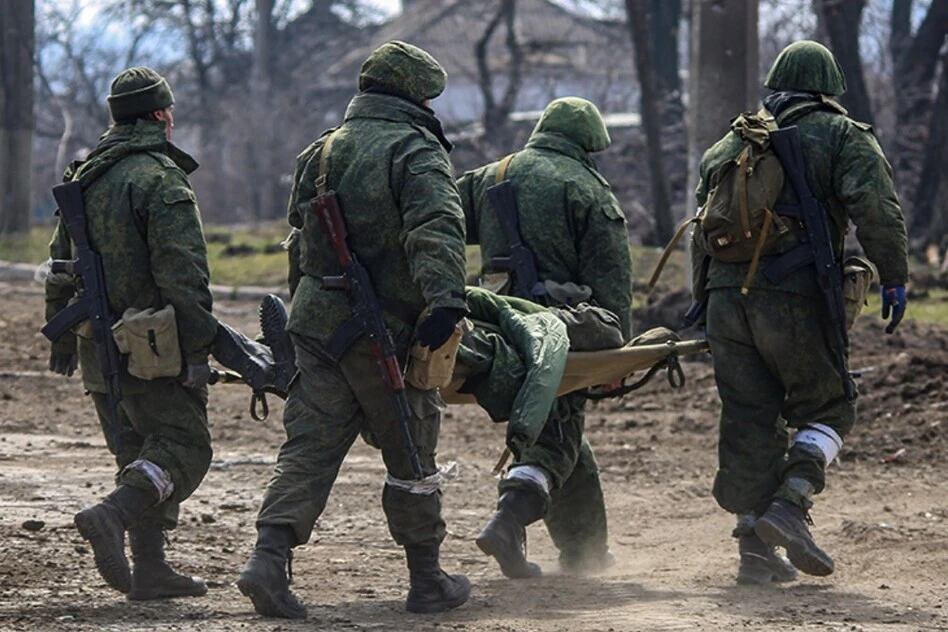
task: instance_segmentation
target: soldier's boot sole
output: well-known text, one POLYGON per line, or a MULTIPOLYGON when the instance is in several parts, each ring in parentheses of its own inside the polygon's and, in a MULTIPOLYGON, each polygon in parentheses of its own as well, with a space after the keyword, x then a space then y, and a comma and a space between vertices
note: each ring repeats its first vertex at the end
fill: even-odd
POLYGON ((270 348, 274 361, 274 388, 284 394, 288 391, 290 383, 296 372, 295 351, 291 340, 286 332, 286 326, 288 322, 288 312, 282 300, 274 295, 267 295, 262 299, 259 309, 259 321, 264 344, 270 348))
POLYGON ((463 574, 449 574, 442 572, 440 577, 418 581, 414 581, 405 605, 408 612, 426 614, 444 612, 457 608, 468 601, 471 591, 471 583, 463 574), (434 592, 436 596, 428 596, 423 594, 427 592, 434 592))
POLYGON ((109 586, 122 593, 128 593, 132 588, 132 576, 125 550, 125 530, 118 512, 101 503, 76 514, 74 523, 82 537, 89 542, 93 550, 95 563, 101 576, 109 586))
POLYGON ((141 601, 181 597, 199 597, 207 594, 207 586, 201 579, 177 573, 161 561, 162 568, 150 565, 140 571, 137 564, 133 571, 132 588, 126 596, 128 600, 141 601))
POLYGON ((237 587, 242 594, 250 599, 256 612, 264 617, 294 619, 307 619, 307 610, 288 589, 273 588, 271 582, 252 574, 243 572, 237 582, 237 587))
POLYGON ((816 576, 828 576, 834 572, 834 560, 816 544, 803 522, 787 515, 770 510, 757 520, 754 527, 755 532, 764 542, 773 547, 779 546, 785 548, 790 562, 795 568, 806 574, 816 576))
POLYGON ((514 579, 527 579, 543 576, 540 566, 527 560, 523 550, 523 528, 502 512, 498 512, 491 520, 475 541, 480 551, 496 559, 502 572, 506 577, 514 579))

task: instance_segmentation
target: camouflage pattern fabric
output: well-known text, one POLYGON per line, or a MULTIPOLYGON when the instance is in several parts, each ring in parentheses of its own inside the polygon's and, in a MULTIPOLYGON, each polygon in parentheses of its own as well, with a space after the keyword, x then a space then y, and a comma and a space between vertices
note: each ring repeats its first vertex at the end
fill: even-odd
MULTIPOLYGON (((84 162, 73 164, 67 171, 65 180, 76 179, 82 184, 91 246, 101 255, 105 272, 108 298, 114 315, 119 316, 128 308, 159 308, 167 304, 174 306, 182 352, 187 363, 205 363, 218 322, 213 315, 205 243, 196 198, 185 175, 198 167, 192 158, 165 139, 165 122, 140 120, 133 124, 112 126, 103 136, 99 145, 84 162)), ((90 391, 106 392, 93 342, 81 339, 78 346, 84 386, 90 391)), ((65 307, 72 295, 71 287, 46 284, 47 319, 65 307)), ((72 248, 64 223, 60 221, 50 242, 50 257, 72 259, 72 248)), ((126 374, 122 376, 123 392, 134 392, 144 388, 144 382, 126 374)), ((67 350, 75 340, 69 335, 59 345, 67 350)))
MULTIPOLYGON (((327 358, 321 348, 305 337, 294 336, 299 374, 291 386, 284 409, 284 425, 287 437, 282 446, 256 522, 258 528, 264 525, 284 525, 293 527, 298 545, 307 542, 317 519, 325 508, 329 493, 348 450, 361 432, 374 447, 380 448, 387 472, 396 478, 411 481, 414 476, 395 417, 391 396, 382 385, 375 359, 365 337, 356 342, 337 365, 327 358)), ((441 492, 416 495, 385 484, 382 495, 382 503, 392 536, 400 546, 439 543, 445 536, 445 524, 441 516, 441 492)), ((423 391, 405 385, 412 413, 410 429, 425 476, 437 473, 435 459, 443 403, 436 390, 423 391)), ((407 337, 398 341, 399 347, 407 348, 407 337)))
MULTIPOLYGON (((197 204, 186 175, 197 167, 192 158, 166 140, 164 122, 141 120, 134 123, 114 126, 103 135, 101 142, 85 161, 70 166, 64 180, 77 179, 82 185, 91 246, 102 256, 111 311, 117 317, 130 307, 141 309, 174 305, 181 348, 188 363, 205 362, 218 325, 212 310, 204 238, 197 204)), ((150 460, 169 473, 176 489, 172 497, 146 514, 167 529, 175 525, 178 504, 189 496, 205 476, 211 457, 210 437, 207 430, 206 391, 187 390, 172 378, 146 381, 121 374, 122 399, 119 416, 124 430, 124 450, 115 457, 120 468, 139 457, 150 460)), ((115 451, 105 412, 106 391, 93 341, 80 338, 78 351, 84 387, 92 394, 111 452, 115 451)), ((46 314, 48 319, 64 308, 74 293, 71 286, 46 284, 46 314)), ((64 225, 60 220, 49 245, 51 258, 72 259, 72 247, 64 225)), ((154 486, 139 473, 118 474, 120 482, 147 489, 154 486)), ((69 333, 53 349, 74 353, 76 341, 69 333)))
POLYGON ((122 452, 117 454, 108 414, 108 399, 105 394, 92 392, 91 396, 110 451, 114 455, 119 470, 116 476, 116 485, 124 484, 152 491, 155 485, 138 469, 122 471, 125 466, 137 459, 144 459, 160 465, 171 477, 175 484, 174 493, 165 501, 145 511, 141 519, 143 524, 153 524, 164 529, 173 529, 177 524, 180 504, 196 490, 206 473, 212 459, 212 450, 207 421, 207 388, 195 389, 186 388, 172 378, 149 381, 139 393, 124 394, 119 409, 119 421, 122 440, 122 452))
POLYGON ((791 476, 808 480, 818 494, 825 485, 824 462, 811 453, 788 449, 787 427, 797 429, 808 423, 825 424, 844 438, 851 431, 855 418, 855 404, 846 400, 831 348, 826 341, 822 314, 811 298, 794 293, 752 291, 742 297, 738 288, 722 288, 709 292, 707 328, 716 383, 722 403, 718 442, 719 465, 714 484, 714 495, 721 507, 733 513, 762 513, 774 497, 783 497, 799 505, 808 503, 781 483, 791 476))
MULTIPOLYGON (((797 125, 806 163, 806 177, 814 196, 821 200, 830 217, 830 229, 835 238, 837 255, 842 256, 843 239, 852 222, 855 226, 856 236, 866 255, 878 268, 881 285, 902 285, 908 281, 907 242, 903 214, 893 185, 891 169, 869 126, 849 119, 841 106, 816 94, 778 92, 765 99, 764 104, 777 118, 781 126, 797 125), (811 105, 794 111, 790 117, 781 120, 780 114, 792 106, 803 103, 811 105)), ((700 179, 696 193, 698 205, 703 205, 708 195, 708 183, 712 174, 741 151, 742 141, 734 132, 730 132, 707 151, 700 164, 700 179)), ((767 281, 763 274, 767 264, 763 262, 753 280, 750 290, 765 289, 813 295, 812 268, 806 267, 792 274, 777 287, 767 281)), ((748 263, 731 264, 712 261, 707 289, 741 286, 748 269, 748 263)), ((799 243, 798 232, 790 232, 777 242, 774 253, 788 251, 799 243)), ((776 203, 792 205, 797 201, 791 185, 787 181, 776 203)))
MULTIPOLYGON (((549 105, 524 148, 510 162, 505 176, 513 183, 523 243, 534 255, 540 280, 589 286, 594 302, 619 317, 623 343, 631 337, 632 272, 625 218, 607 183, 587 153, 607 148, 610 139, 596 107, 582 99, 558 99, 549 105)), ((574 395, 558 399, 555 408, 538 441, 515 460, 514 465, 531 464, 542 466, 553 477, 553 492, 545 522, 561 552, 599 549, 607 539, 606 515, 597 469, 590 445, 583 438, 585 400, 574 395), (571 491, 562 493, 568 484, 571 491)), ((507 254, 510 248, 495 211, 487 198, 486 189, 495 184, 499 161, 464 174, 458 183, 467 224, 467 242, 480 244, 485 275, 496 271, 489 269, 490 258, 507 254)), ((520 479, 504 479, 500 485, 500 493, 511 487, 526 484, 520 479)))
MULTIPOLYGON (((466 309, 463 290, 465 281, 464 226, 458 195, 440 124, 430 111, 393 96, 365 93, 356 96, 348 107, 344 124, 334 139, 328 169, 328 187, 335 190, 347 224, 349 245, 369 272, 380 298, 399 301, 408 313, 399 318, 387 313, 386 322, 397 335, 411 329, 426 306, 466 309)), ((345 291, 323 289, 321 277, 342 272, 335 253, 308 202, 316 195, 314 182, 319 170, 319 152, 328 134, 324 135, 300 154, 288 211, 289 224, 300 229, 300 266, 303 274, 293 298, 288 330, 324 343, 351 314, 345 291)))
MULTIPOLYGON (((823 304, 812 266, 805 266, 774 285, 762 275, 769 262, 764 259, 751 284, 748 296, 740 297, 739 291, 750 265, 711 260, 706 288, 708 292, 707 329, 722 406, 719 445, 719 469, 713 489, 720 506, 735 513, 760 512, 777 496, 806 508, 812 503, 785 484, 788 478, 805 479, 819 492, 825 483, 823 455, 787 447, 787 432, 782 423, 798 428, 807 423, 826 424, 844 438, 852 428, 856 407, 845 398, 826 329, 823 304)), ((828 213, 837 257, 842 257, 843 239, 852 222, 867 257, 877 266, 883 285, 903 285, 908 279, 906 232, 902 212, 894 189, 890 167, 869 126, 850 119, 842 108, 825 94, 782 91, 765 98, 764 105, 783 126, 798 126, 806 167, 807 182, 828 213)), ((832 79, 839 70, 834 58, 807 46, 790 46, 774 65, 767 85, 805 89, 795 78, 807 76, 823 82, 819 86, 831 94, 841 87, 832 79)), ((696 194, 699 206, 706 201, 710 176, 741 150, 741 141, 732 131, 705 153, 700 166, 700 180, 696 194)), ((785 252, 799 243, 800 225, 778 241, 774 253, 785 252)), ((797 198, 788 180, 780 194, 777 204, 794 204, 797 198)))
MULTIPOLYGON (((464 293, 465 270, 464 221, 441 124, 429 109, 389 93, 363 92, 351 100, 343 123, 334 138, 326 170, 329 188, 335 191, 348 228, 348 245, 369 273, 381 302, 401 305, 403 314, 384 313, 399 357, 406 358, 417 317, 426 306, 467 309, 464 293)), ((326 353, 326 344, 351 313, 346 292, 323 288, 322 277, 342 273, 335 252, 309 203, 316 194, 315 182, 327 133, 299 154, 288 209, 288 222, 299 230, 299 280, 294 292, 288 329, 293 335, 300 373, 291 386, 284 412, 286 435, 256 525, 290 525, 301 544, 309 537, 349 447, 360 433, 370 444, 380 448, 389 476, 408 482, 414 478, 390 398, 364 336, 334 364, 326 353)), ((401 545, 436 544, 444 538, 445 526, 441 516, 441 492, 409 493, 386 483, 382 501, 393 539, 401 545)), ((422 391, 406 387, 412 409, 411 430, 426 477, 437 473, 435 454, 443 403, 436 390, 422 391)), ((399 53, 385 63, 408 64, 399 75, 437 72, 429 64, 399 53)), ((421 84, 434 77, 415 77, 421 84)))
POLYGON ((436 98, 442 93, 446 85, 447 75, 443 67, 429 53, 415 46, 399 41, 392 41, 381 46, 370 54, 360 69, 359 91, 377 91, 402 97, 418 105, 422 105, 424 100, 436 98))
POLYGON ((846 92, 847 88, 845 76, 838 61, 829 49, 816 41, 805 40, 791 43, 781 51, 771 68, 765 80, 764 86, 775 91, 796 91, 838 96, 846 92))

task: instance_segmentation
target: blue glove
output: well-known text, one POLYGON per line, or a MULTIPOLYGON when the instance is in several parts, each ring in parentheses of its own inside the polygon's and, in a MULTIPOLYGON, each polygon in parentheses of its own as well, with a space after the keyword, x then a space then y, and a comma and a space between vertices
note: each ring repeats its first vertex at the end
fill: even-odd
POLYGON ((905 285, 890 286, 882 286, 881 294, 882 300, 882 319, 889 319, 891 309, 891 320, 884 330, 888 334, 893 333, 898 325, 902 321, 905 311, 907 302, 905 285))

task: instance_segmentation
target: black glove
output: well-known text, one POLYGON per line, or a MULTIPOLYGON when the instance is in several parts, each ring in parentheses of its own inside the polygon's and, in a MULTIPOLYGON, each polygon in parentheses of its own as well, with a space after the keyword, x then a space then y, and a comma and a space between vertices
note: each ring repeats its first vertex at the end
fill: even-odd
POLYGON ((456 325, 466 314, 465 310, 457 308, 438 307, 433 309, 417 329, 417 338, 420 344, 427 347, 432 351, 439 349, 448 341, 455 329, 456 325))
POLYGON ((63 353, 51 352, 48 365, 49 370, 58 374, 71 377, 78 366, 78 355, 74 353, 63 353))
POLYGON ((209 363, 205 362, 201 364, 188 364, 186 368, 186 378, 182 385, 188 388, 197 389, 207 386, 211 376, 211 372, 209 363))

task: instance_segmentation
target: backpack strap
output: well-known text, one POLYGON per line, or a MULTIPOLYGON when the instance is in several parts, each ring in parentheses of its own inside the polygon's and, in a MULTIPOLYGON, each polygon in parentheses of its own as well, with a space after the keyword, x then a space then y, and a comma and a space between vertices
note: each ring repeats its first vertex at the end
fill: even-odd
POLYGON ((694 217, 689 218, 680 223, 676 230, 675 234, 666 246, 649 280, 647 288, 649 292, 653 289, 666 263, 672 252, 687 228, 692 224, 700 221, 701 217, 699 214, 694 217))
POLYGON ((315 180, 314 184, 316 188, 318 196, 326 195, 327 189, 327 171, 328 161, 333 141, 339 130, 337 127, 328 137, 320 150, 319 165, 319 173, 315 180))
POLYGON ((495 177, 495 184, 499 184, 506 179, 506 175, 509 165, 517 152, 515 152, 508 155, 500 161, 495 177))

